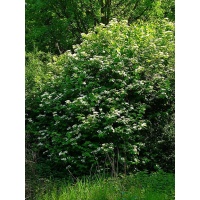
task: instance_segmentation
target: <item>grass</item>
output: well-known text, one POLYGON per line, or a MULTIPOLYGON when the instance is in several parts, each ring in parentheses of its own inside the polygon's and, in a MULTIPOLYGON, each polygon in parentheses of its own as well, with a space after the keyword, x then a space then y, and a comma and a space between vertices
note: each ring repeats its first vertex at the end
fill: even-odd
POLYGON ((144 172, 141 172, 136 174, 122 177, 114 178, 103 178, 103 176, 87 177, 76 181, 76 183, 70 183, 65 180, 47 180, 41 184, 36 187, 35 193, 34 200, 174 200, 175 191, 174 174, 168 174, 163 172, 159 172, 150 174, 150 175, 144 172))

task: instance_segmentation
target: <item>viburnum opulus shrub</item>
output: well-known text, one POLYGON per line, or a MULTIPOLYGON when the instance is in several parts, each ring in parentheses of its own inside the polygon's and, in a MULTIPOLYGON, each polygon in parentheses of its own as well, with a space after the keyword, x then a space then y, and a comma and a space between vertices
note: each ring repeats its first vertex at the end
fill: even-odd
POLYGON ((173 119, 174 109, 174 24, 165 19, 160 21, 144 22, 139 21, 129 26, 125 20, 120 22, 114 19, 106 26, 101 24, 87 34, 82 34, 82 44, 74 46, 74 54, 69 51, 59 57, 54 66, 62 66, 64 70, 62 74, 46 84, 44 92, 35 99, 38 104, 30 113, 28 117, 35 116, 29 120, 32 132, 37 138, 37 148, 40 152, 40 156, 54 164, 70 170, 76 175, 84 174, 106 170, 110 170, 114 175, 120 172, 125 173, 140 169, 156 170, 155 169, 173 170, 174 141, 173 131, 165 131, 173 119))

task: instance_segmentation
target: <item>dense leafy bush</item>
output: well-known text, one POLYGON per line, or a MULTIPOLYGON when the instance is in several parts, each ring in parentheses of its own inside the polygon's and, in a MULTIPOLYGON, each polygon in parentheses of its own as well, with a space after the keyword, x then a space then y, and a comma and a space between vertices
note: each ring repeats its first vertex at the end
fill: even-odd
POLYGON ((73 55, 69 50, 50 65, 60 69, 60 75, 53 77, 43 88, 43 92, 35 97, 33 106, 27 110, 27 125, 28 129, 36 139, 37 144, 36 148, 42 157, 61 170, 66 168, 75 175, 97 171, 110 170, 114 175, 120 172, 126 173, 134 170, 143 169, 153 170, 161 168, 170 171, 174 169, 174 140, 173 125, 174 103, 174 24, 166 19, 147 23, 139 21, 129 26, 125 20, 120 22, 114 19, 106 26, 101 24, 87 34, 82 34, 83 42, 79 45, 75 45, 73 55))

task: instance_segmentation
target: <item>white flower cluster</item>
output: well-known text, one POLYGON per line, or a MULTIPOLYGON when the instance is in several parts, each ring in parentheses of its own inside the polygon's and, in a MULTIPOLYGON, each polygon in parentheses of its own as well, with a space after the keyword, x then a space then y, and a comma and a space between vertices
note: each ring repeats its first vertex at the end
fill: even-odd
POLYGON ((115 132, 114 128, 110 125, 107 126, 103 128, 107 130, 108 130, 114 133, 115 132))
POLYGON ((33 120, 30 118, 27 119, 29 123, 33 123, 33 120))
POLYGON ((40 142, 39 144, 38 142, 38 146, 43 146, 44 144, 40 142))
POLYGON ((60 151, 62 152, 59 152, 59 156, 64 155, 68 153, 68 151, 63 151, 65 152, 60 151))
POLYGON ((45 114, 41 115, 43 114, 39 114, 37 117, 37 118, 41 118, 45 117, 45 114))
POLYGON ((123 77, 127 77, 127 73, 123 72, 125 71, 118 71, 120 70, 116 71, 117 73, 123 77))
POLYGON ((102 151, 106 153, 113 152, 114 148, 114 144, 112 143, 103 143, 100 148, 102 151))

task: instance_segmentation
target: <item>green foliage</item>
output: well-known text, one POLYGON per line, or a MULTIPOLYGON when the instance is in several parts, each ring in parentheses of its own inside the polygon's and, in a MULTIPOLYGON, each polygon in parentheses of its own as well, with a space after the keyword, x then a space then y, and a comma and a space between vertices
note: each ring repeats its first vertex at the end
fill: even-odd
POLYGON ((40 50, 46 52, 52 52, 58 54, 62 53, 63 50, 70 49, 74 43, 80 42, 80 32, 87 32, 90 24, 90 19, 86 14, 85 8, 85 4, 81 11, 82 4, 79 3, 83 1, 62 0, 64 1, 46 0, 41 1, 39 0, 27 0, 26 3, 26 51, 32 51, 36 47, 40 50))
POLYGON ((118 22, 114 18, 107 26, 101 24, 87 34, 82 34, 83 42, 79 45, 74 45, 74 54, 69 51, 56 58, 49 65, 55 70, 60 69, 57 76, 50 76, 49 81, 45 81, 41 91, 30 102, 30 106, 27 110, 27 129, 34 139, 39 156, 55 167, 77 175, 104 171, 106 173, 110 171, 114 176, 121 172, 125 173, 143 169, 154 170, 163 169, 169 171, 174 170, 174 158, 173 131, 169 132, 166 130, 172 130, 174 109, 174 24, 166 19, 149 22, 140 21, 129 26, 125 20, 118 22))
POLYGON ((26 75, 25 79, 26 87, 26 96, 30 95, 30 93, 35 93, 42 89, 42 86, 47 78, 48 80, 48 75, 47 75, 50 70, 48 68, 48 63, 52 62, 52 58, 51 54, 46 54, 42 52, 38 52, 36 51, 32 53, 26 53, 26 58, 25 56, 26 62, 26 66, 25 71, 26 75))
POLYGON ((25 74, 26 74, 25 78, 26 90, 26 100, 27 106, 31 101, 32 103, 31 99, 35 97, 37 94, 42 92, 47 83, 49 83, 62 73, 62 67, 58 66, 55 67, 53 63, 57 60, 57 56, 53 55, 49 53, 45 53, 40 51, 34 50, 34 52, 32 52, 26 53, 25 57, 26 61, 25 74))
POLYGON ((101 23, 108 24, 112 18, 123 19, 127 19, 131 23, 139 19, 144 20, 155 19, 159 18, 162 19, 166 17, 174 21, 174 1, 168 0, 103 0, 58 0, 26 0, 26 51, 28 52, 33 51, 36 46, 41 51, 59 54, 64 53, 67 49, 72 49, 72 45, 81 42, 81 33, 88 33, 89 30, 94 28, 97 24, 101 23))
POLYGON ((26 61, 25 74, 26 72, 25 80, 26 88, 25 86, 26 114, 27 121, 26 124, 26 150, 27 172, 32 170, 33 166, 35 166, 35 160, 31 158, 36 157, 36 155, 32 156, 37 152, 32 152, 32 145, 30 145, 36 141, 32 138, 34 138, 32 134, 31 135, 29 130, 33 129, 32 128, 32 120, 30 116, 30 112, 33 108, 37 107, 38 103, 37 101, 38 99, 38 95, 42 94, 47 83, 49 83, 56 77, 62 73, 62 68, 58 66, 55 68, 53 64, 54 60, 58 59, 57 58, 57 57, 50 54, 51 53, 46 53, 39 51, 39 52, 35 50, 34 52, 30 53, 26 53, 26 58, 25 56, 26 61), (30 168, 31 170, 28 169, 30 168))

